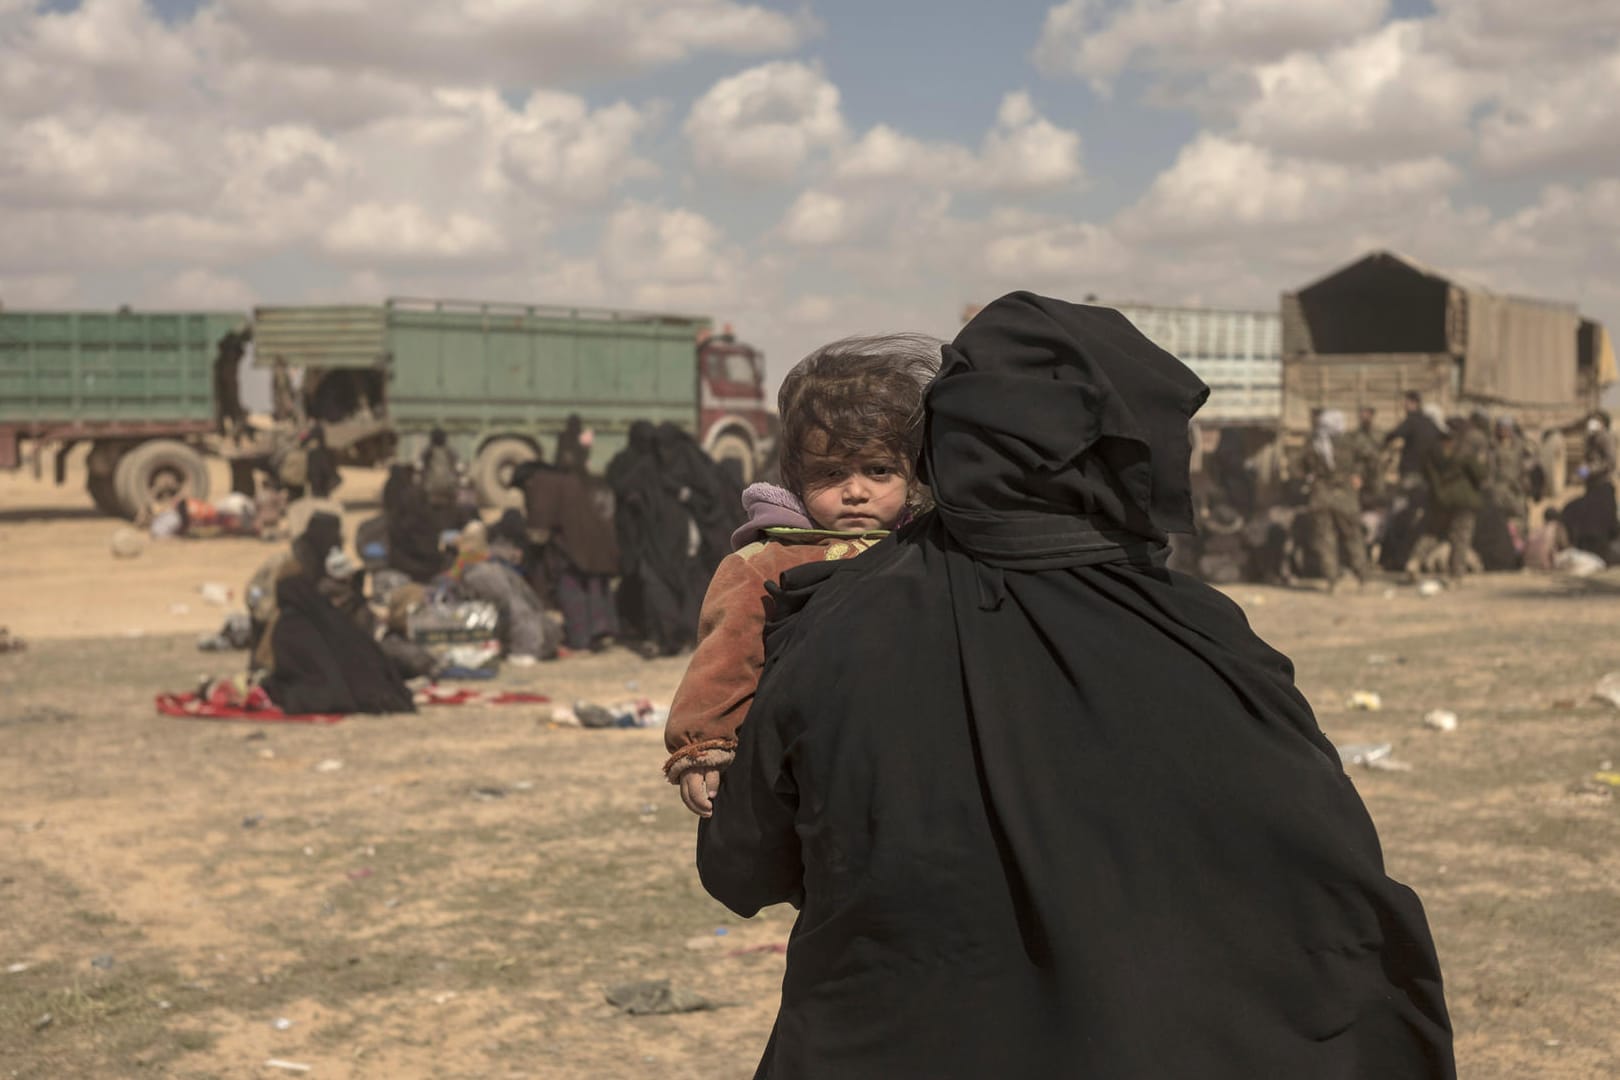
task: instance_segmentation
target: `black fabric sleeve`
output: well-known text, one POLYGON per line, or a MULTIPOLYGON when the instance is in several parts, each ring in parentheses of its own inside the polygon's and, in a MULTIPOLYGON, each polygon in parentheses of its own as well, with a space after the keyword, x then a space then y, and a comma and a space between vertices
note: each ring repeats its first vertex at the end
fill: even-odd
POLYGON ((699 823, 697 865, 701 881, 711 896, 740 916, 751 917, 765 906, 798 900, 802 893, 803 874, 799 838, 795 828, 798 794, 789 769, 789 749, 773 717, 758 715, 758 709, 740 729, 736 758, 723 774, 712 817, 699 823))

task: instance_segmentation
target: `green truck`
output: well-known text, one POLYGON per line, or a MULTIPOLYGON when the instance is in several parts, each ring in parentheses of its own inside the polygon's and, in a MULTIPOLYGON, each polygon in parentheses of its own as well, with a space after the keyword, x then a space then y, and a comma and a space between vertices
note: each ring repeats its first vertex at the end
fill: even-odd
POLYGON ((689 432, 718 460, 733 460, 748 480, 773 447, 773 419, 765 405, 763 356, 702 317, 614 310, 398 299, 370 306, 265 306, 253 312, 0 311, 0 468, 16 469, 29 457, 38 471, 53 450, 56 482, 65 482, 67 451, 88 442, 87 489, 105 513, 130 517, 181 492, 200 499, 209 495, 208 455, 231 458, 236 486, 251 485, 253 470, 291 442, 296 423, 317 424, 341 463, 369 466, 416 457, 432 428, 443 428, 469 468, 483 503, 494 506, 512 499, 504 484, 515 466, 542 453, 573 413, 596 432, 593 462, 600 469, 623 444, 633 421, 673 422, 689 432), (237 382, 239 364, 250 347, 255 365, 303 369, 295 415, 249 439, 237 382))
POLYGON ((54 449, 55 482, 64 483, 67 453, 81 443, 91 444, 87 460, 87 489, 95 504, 106 513, 132 517, 155 501, 184 492, 206 499, 210 485, 204 455, 215 451, 224 416, 241 405, 236 398, 236 372, 248 338, 249 316, 233 312, 138 312, 122 309, 114 312, 0 310, 0 468, 17 469, 23 462, 23 448, 32 445, 35 470, 41 469, 45 449, 54 449))
POLYGON ((623 446, 633 421, 673 422, 693 435, 716 460, 736 460, 744 479, 751 479, 771 445, 771 418, 765 406, 763 358, 757 350, 713 329, 706 317, 601 309, 393 298, 378 306, 260 306, 254 314, 255 364, 303 369, 302 405, 308 416, 326 425, 328 444, 343 460, 374 464, 384 448, 376 433, 383 428, 398 442, 385 453, 415 459, 433 428, 442 428, 469 471, 484 505, 498 505, 512 498, 504 483, 518 464, 549 452, 549 444, 573 413, 595 432, 593 462, 599 469, 623 446))

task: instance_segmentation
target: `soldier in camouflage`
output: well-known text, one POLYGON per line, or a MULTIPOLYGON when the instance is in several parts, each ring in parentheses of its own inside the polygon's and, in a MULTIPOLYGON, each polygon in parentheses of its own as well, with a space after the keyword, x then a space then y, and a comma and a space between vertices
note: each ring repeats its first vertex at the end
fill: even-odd
POLYGON ((1366 582, 1367 552, 1360 520, 1360 491, 1368 464, 1365 452, 1358 451, 1358 443, 1346 430, 1344 414, 1338 410, 1325 410, 1318 415, 1313 436, 1304 458, 1304 473, 1310 486, 1309 505, 1312 521, 1312 545, 1329 591, 1335 591, 1340 574, 1340 549, 1344 550, 1344 560, 1359 584, 1366 582))

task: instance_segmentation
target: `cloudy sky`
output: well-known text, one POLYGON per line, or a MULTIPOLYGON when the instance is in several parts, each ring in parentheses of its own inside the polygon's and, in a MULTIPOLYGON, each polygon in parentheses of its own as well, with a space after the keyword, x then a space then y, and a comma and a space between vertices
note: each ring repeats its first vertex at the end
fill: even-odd
POLYGON ((1620 326, 1620 2, 1604 0, 1016 0, 969 4, 912 0, 0 0, 0 300, 9 306, 227 306, 421 295, 662 309, 715 315, 768 351, 776 378, 810 347, 849 332, 895 329, 953 333, 963 304, 1022 287, 1062 296, 1273 307, 1278 291, 1304 283, 1370 247, 1387 246, 1511 291, 1568 299, 1620 326))

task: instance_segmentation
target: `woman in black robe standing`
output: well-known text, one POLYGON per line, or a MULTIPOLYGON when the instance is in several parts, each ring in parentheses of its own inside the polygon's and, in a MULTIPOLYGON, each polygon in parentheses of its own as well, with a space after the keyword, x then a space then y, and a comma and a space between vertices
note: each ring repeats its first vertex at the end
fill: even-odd
POLYGON ((1451 1034, 1433 945, 1417 895, 1386 876, 1373 824, 1280 654, 1260 640, 1228 598, 1164 566, 1167 533, 1191 528, 1186 426, 1208 389, 1116 312, 1014 293, 985 308, 944 351, 943 371, 930 390, 924 470, 938 509, 856 560, 813 564, 785 574, 758 693, 711 819, 699 826, 698 867, 707 890, 742 916, 786 900, 802 908, 788 948, 780 1012, 757 1076, 770 1078, 1021 1077, 1352 1080, 1453 1078, 1451 1034))

